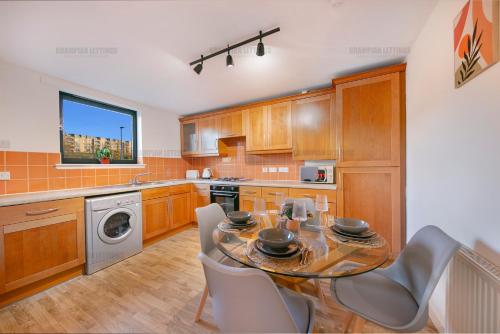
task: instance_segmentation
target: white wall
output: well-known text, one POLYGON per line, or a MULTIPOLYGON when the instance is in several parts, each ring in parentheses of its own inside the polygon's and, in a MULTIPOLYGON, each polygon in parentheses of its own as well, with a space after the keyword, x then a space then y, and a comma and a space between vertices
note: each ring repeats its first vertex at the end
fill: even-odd
MULTIPOLYGON (((60 90, 124 107, 138 111, 142 125, 142 148, 145 155, 166 156, 179 155, 180 147, 179 124, 177 115, 173 113, 143 105, 139 103, 107 94, 8 63, 0 61, 0 141, 7 141, 11 144, 8 150, 15 151, 50 152, 59 152, 59 94, 60 90)), ((0 150, 6 150, 1 146, 0 150)))
MULTIPOLYGON (((440 0, 417 39, 407 60, 407 200, 408 218, 407 223, 408 239, 420 228, 429 224, 437 225, 454 238, 498 264, 500 247, 500 62, 493 66, 461 88, 454 89, 453 22, 466 0, 440 0)), ((444 324, 445 314, 445 279, 442 279, 431 301, 431 313, 435 315, 434 320, 444 324)))

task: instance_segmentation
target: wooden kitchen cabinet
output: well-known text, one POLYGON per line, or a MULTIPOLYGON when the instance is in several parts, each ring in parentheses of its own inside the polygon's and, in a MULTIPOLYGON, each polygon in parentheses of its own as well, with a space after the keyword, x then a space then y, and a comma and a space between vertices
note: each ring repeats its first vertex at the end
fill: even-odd
POLYGON ((206 117, 198 119, 199 150, 198 154, 203 155, 213 155, 218 153, 218 141, 219 137, 218 122, 219 121, 217 117, 206 117))
POLYGON ((404 97, 404 74, 396 70, 396 72, 366 78, 358 80, 344 82, 336 85, 336 130, 338 138, 338 152, 337 167, 397 166, 401 166, 402 150, 404 146, 404 131, 405 123, 404 110, 405 106, 404 97))
POLYGON ((271 153, 290 152, 292 148, 291 113, 291 102, 286 102, 256 107, 248 109, 243 112, 244 118, 246 141, 246 151, 254 154, 263 153, 271 153))
POLYGON ((142 190, 142 211, 143 241, 145 241, 164 234, 172 230, 191 222, 191 188, 189 184, 177 185, 167 187, 162 187, 142 190))
POLYGON ((75 199, 52 201, 0 208, 0 293, 12 291, 82 265, 85 261, 85 241, 84 202, 83 198, 75 198, 75 199))
POLYGON ((199 144, 198 129, 197 120, 190 120, 188 121, 182 121, 180 125, 181 129, 181 155, 186 156, 195 155, 199 153, 199 144))
POLYGON ((171 225, 172 229, 173 229, 189 224, 191 221, 191 216, 190 197, 191 197, 190 193, 184 193, 182 194, 178 194, 170 196, 169 201, 170 201, 171 221, 171 225))
POLYGON ((297 100, 292 103, 292 129, 293 147, 292 151, 294 160, 332 160, 336 159, 336 142, 334 114, 334 94, 327 94, 319 96, 297 100))
POLYGON ((337 213, 339 217, 345 217, 362 219, 369 223, 371 228, 381 234, 389 243, 394 254, 399 253, 403 246, 404 235, 403 212, 402 207, 404 200, 401 190, 400 167, 366 167, 364 168, 337 168, 337 213))
POLYGON ((191 199, 192 207, 192 216, 191 220, 197 223, 197 218, 196 214, 195 209, 206 206, 210 204, 210 188, 209 184, 192 184, 192 195, 191 199))
POLYGON ((143 240, 147 240, 167 232, 171 229, 170 222, 170 211, 169 198, 167 197, 154 198, 156 199, 143 200, 142 205, 142 214, 143 240))
POLYGON ((242 111, 236 111, 224 113, 219 116, 219 138, 229 138, 243 136, 243 115, 242 111))

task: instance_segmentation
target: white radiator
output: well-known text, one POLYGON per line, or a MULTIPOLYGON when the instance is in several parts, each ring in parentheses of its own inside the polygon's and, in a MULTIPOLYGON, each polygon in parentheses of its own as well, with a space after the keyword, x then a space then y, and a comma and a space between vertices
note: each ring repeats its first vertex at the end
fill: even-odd
POLYGON ((449 269, 447 299, 446 331, 450 333, 500 333, 500 268, 491 263, 476 253, 466 247, 462 246, 452 261, 449 269))

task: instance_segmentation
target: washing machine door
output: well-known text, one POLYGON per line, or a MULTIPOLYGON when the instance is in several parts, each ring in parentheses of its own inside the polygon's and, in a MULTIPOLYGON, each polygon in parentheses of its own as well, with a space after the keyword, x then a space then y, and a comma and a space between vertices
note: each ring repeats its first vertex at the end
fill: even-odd
POLYGON ((99 222, 97 230, 99 238, 104 242, 110 244, 114 244, 119 243, 127 239, 136 227, 137 223, 137 218, 135 214, 132 210, 125 208, 117 208, 107 213, 99 222))

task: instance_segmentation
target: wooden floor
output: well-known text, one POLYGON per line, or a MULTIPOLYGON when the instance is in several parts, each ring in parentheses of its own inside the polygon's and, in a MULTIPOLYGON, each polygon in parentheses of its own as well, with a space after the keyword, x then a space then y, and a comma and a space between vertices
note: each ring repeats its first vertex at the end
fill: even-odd
MULTIPOLYGON (((193 228, 159 242, 145 249, 142 253, 94 274, 90 276, 81 276, 31 297, 0 309, 0 332, 51 332, 85 332, 142 333, 147 332, 192 333, 218 332, 213 324, 211 304, 209 298, 200 324, 192 322, 204 285, 204 278, 201 266, 196 257, 199 251, 198 232, 193 228)), ((339 332, 342 321, 348 315, 336 306, 328 296, 327 301, 328 307, 318 308, 316 328, 321 332, 339 332)), ((364 332, 388 332, 368 322, 364 328, 364 332)), ((325 294, 329 296, 329 282, 321 283, 325 294)), ((431 324, 424 330, 428 332, 437 332, 431 324)))

